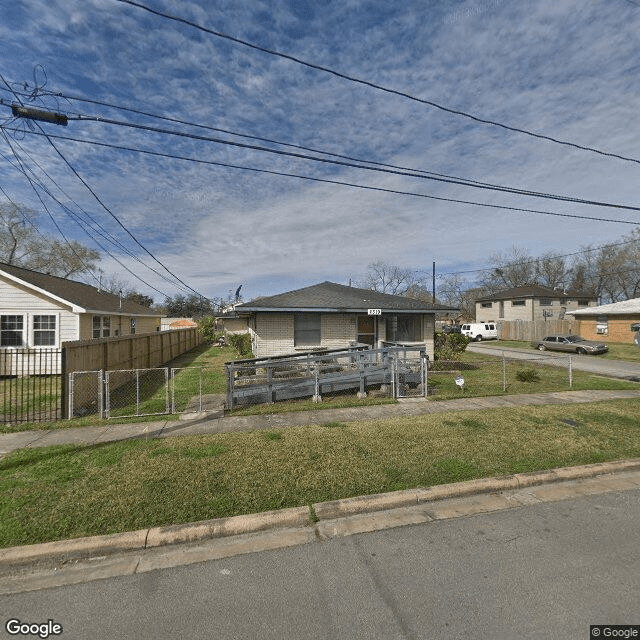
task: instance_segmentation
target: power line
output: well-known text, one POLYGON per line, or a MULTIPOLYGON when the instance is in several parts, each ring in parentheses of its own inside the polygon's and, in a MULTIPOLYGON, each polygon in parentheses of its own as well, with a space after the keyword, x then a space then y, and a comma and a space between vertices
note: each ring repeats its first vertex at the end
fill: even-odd
MULTIPOLYGON (((440 201, 512 211, 596 221, 617 223, 638 226, 639 222, 633 221, 555 212, 477 202, 473 201, 436 196, 419 193, 365 185, 354 183, 307 176, 303 175, 238 165, 216 161, 188 157, 102 142, 88 140, 54 134, 48 134, 51 138, 92 145, 119 150, 141 153, 154 156, 203 164, 267 174, 356 188, 365 190, 430 199, 440 201)), ((14 131, 30 135, 47 135, 36 131, 24 131, 4 126, 7 131, 14 131)))
MULTIPOLYGON (((574 252, 559 255, 549 256, 548 259, 555 260, 574 256, 592 252, 608 247, 619 247, 629 244, 640 243, 640 238, 622 242, 612 243, 608 243, 574 252)), ((439 274, 439 276, 458 275, 469 273, 479 273, 492 270, 496 267, 484 267, 482 268, 463 270, 452 272, 443 272, 439 274)), ((514 266, 518 266, 535 263, 542 258, 533 258, 531 259, 518 262, 508 263, 502 267, 498 268, 508 268, 514 266)))
MULTIPOLYGON (((92 121, 192 139, 295 158, 346 167, 379 172, 452 184, 480 189, 489 190, 527 196, 589 205, 640 211, 640 207, 595 201, 574 197, 494 184, 413 169, 392 166, 366 160, 359 160, 351 158, 355 162, 349 162, 274 149, 206 136, 202 136, 190 133, 122 121, 100 116, 90 116, 82 114, 68 116, 68 120, 87 121, 92 121), (356 163, 363 162, 377 166, 371 167, 356 163)), ((308 148, 304 148, 315 153, 344 158, 349 157, 308 148)), ((272 143, 293 146, 288 144, 270 140, 272 143)), ((186 123, 192 126, 201 126, 191 123, 186 123)), ((244 135, 231 132, 234 135, 244 135)))
POLYGON ((345 167, 415 178, 480 189, 573 203, 634 211, 640 211, 640 207, 585 199, 557 194, 533 191, 499 185, 493 185, 468 181, 464 179, 447 178, 378 167, 369 167, 365 165, 296 153, 254 145, 178 131, 94 116, 79 116, 69 119, 84 121, 93 121, 151 132, 226 145, 244 149, 269 153, 289 157, 345 167))
POLYGON ((624 156, 552 137, 484 118, 428 100, 419 98, 408 93, 382 86, 373 82, 351 76, 333 69, 309 62, 297 57, 274 50, 269 49, 203 26, 183 18, 159 11, 133 0, 114 0, 118 2, 136 7, 159 17, 178 22, 206 33, 270 55, 279 57, 318 71, 324 72, 348 81, 359 84, 413 101, 433 107, 456 116, 467 118, 479 123, 501 128, 513 132, 600 155, 640 164, 640 159, 624 156))
MULTIPOLYGON (((21 167, 14 167, 19 171, 31 182, 35 182, 84 232, 97 246, 132 275, 146 285, 162 295, 168 297, 166 293, 155 288, 129 269, 122 263, 88 231, 87 227, 99 235, 106 241, 116 246, 133 259, 162 279, 176 287, 176 283, 165 275, 146 264, 90 215, 71 198, 65 192, 55 181, 20 145, 16 143, 21 149, 49 180, 72 202, 97 228, 93 227, 58 199, 42 181, 38 180, 33 169, 27 167, 25 162, 19 160, 17 153, 12 149, 14 156, 21 163, 21 167), (26 173, 27 168, 33 176, 33 181, 26 173)), ((2 157, 14 166, 12 162, 0 153, 2 157)), ((187 290, 179 286, 180 290, 187 290)))
MULTIPOLYGON (((36 123, 36 125, 39 130, 66 165, 81 182, 101 206, 119 225, 134 241, 141 249, 145 252, 173 278, 189 290, 200 297, 205 298, 204 296, 188 285, 172 272, 137 240, 133 234, 125 227, 116 215, 112 212, 83 178, 79 174, 58 148, 54 144, 50 136, 44 131, 40 125, 36 123)), ((0 73, 0 79, 12 92, 20 104, 24 104, 11 88, 5 78, 0 73)))
MULTIPOLYGON (((38 95, 46 95, 93 104, 157 119, 235 136, 302 150, 323 155, 331 156, 347 160, 418 173, 424 173, 430 175, 459 180, 463 180, 467 182, 490 186, 496 186, 489 183, 435 172, 430 170, 410 168, 403 166, 390 164, 317 149, 311 147, 235 131, 188 121, 172 117, 162 116, 144 111, 97 100, 46 90, 38 90, 38 95)), ((34 93, 29 94, 18 94, 26 97, 32 97, 34 93)), ((9 105, 0 98, 0 104, 9 105)), ((80 115, 68 113, 67 116, 80 115)), ((96 118, 98 122, 103 118, 96 118)), ((0 87, 1 90, 8 90, 0 87)))
MULTIPOLYGON (((53 223, 57 230, 71 250, 82 263, 82 260, 59 227, 37 189, 33 179, 29 176, 26 168, 14 150, 12 149, 14 156, 20 165, 18 169, 25 176, 34 192, 53 223)), ((108 255, 124 269, 143 284, 160 294, 168 298, 167 294, 148 283, 124 264, 85 229, 83 222, 76 220, 76 222, 82 229, 102 251, 108 255)), ((38 186, 55 202, 69 214, 73 213, 55 197, 45 186, 38 182, 38 186)), ((125 252, 145 266, 137 257, 129 252, 125 248, 125 252)), ((99 280, 88 267, 87 270, 97 282, 99 280)), ((162 278, 166 280, 166 276, 162 278)))

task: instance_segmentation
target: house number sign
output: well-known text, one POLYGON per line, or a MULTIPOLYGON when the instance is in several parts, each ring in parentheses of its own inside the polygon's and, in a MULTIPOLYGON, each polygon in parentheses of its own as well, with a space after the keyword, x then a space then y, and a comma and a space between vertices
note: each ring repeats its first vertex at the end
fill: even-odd
POLYGON ((368 315, 381 315, 381 309, 368 309, 368 315))

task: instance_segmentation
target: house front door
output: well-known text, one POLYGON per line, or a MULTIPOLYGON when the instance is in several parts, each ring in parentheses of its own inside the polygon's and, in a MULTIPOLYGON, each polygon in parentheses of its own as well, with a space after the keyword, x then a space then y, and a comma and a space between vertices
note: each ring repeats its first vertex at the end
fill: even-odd
POLYGON ((376 342, 376 321, 375 316, 359 316, 357 323, 357 343, 366 344, 374 347, 376 342))

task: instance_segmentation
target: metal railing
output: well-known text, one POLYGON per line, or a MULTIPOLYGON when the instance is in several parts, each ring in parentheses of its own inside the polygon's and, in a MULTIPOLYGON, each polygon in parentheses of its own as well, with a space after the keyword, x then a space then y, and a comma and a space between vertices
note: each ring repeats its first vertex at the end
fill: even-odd
POLYGON ((21 422, 54 421, 62 418, 62 391, 61 368, 62 353, 60 349, 46 348, 38 349, 16 348, 2 348, 0 352, 0 422, 9 424, 21 422))
POLYGON ((393 344, 376 350, 361 346, 320 352, 309 352, 288 356, 250 359, 226 363, 227 383, 227 408, 232 409, 243 406, 287 400, 311 399, 318 403, 323 397, 349 394, 361 397, 372 394, 382 396, 397 397, 425 394, 426 356, 424 347, 393 344))

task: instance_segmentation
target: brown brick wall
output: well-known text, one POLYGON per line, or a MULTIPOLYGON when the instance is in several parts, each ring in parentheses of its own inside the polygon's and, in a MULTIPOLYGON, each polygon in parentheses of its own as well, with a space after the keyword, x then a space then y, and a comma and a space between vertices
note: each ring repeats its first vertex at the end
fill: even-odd
POLYGON ((636 323, 640 322, 640 316, 635 315, 608 317, 608 334, 598 334, 596 328, 598 323, 596 318, 580 319, 577 333, 586 339, 630 344, 634 342, 635 333, 630 330, 630 325, 636 323))

